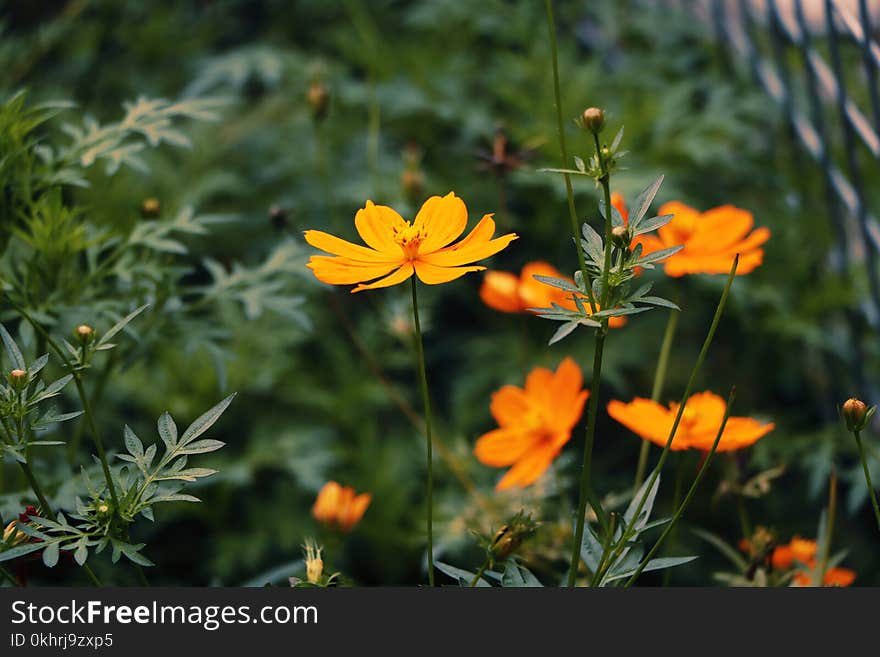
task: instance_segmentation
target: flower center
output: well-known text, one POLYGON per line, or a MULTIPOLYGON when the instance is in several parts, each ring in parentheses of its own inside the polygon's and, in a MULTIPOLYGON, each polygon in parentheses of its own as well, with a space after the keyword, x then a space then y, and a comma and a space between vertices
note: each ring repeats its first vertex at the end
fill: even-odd
POLYGON ((422 232, 414 226, 407 223, 403 228, 392 228, 394 239, 400 246, 405 257, 410 260, 414 260, 418 254, 419 248, 424 238, 422 232))

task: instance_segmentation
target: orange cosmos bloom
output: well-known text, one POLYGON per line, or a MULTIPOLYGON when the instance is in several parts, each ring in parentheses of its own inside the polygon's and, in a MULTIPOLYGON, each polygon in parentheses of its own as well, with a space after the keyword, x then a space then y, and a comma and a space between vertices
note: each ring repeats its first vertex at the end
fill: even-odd
MULTIPOLYGON (((836 567, 827 570, 823 578, 823 586, 828 587, 846 587, 851 585, 855 579, 856 575, 854 571, 846 568, 836 567)), ((793 582, 799 586, 811 586, 811 578, 809 574, 801 572, 795 575, 793 582)))
POLYGON ((659 208, 658 215, 675 215, 671 221, 657 230, 658 235, 642 235, 635 238, 632 245, 641 244, 644 254, 679 245, 684 245, 683 249, 667 258, 665 262, 665 274, 674 277, 698 273, 715 274, 729 273, 735 254, 740 253, 737 274, 748 274, 763 262, 764 251, 759 247, 769 239, 770 231, 765 227, 753 229, 753 215, 746 210, 729 205, 720 206, 702 213, 680 202, 674 201, 666 203, 659 208))
POLYGON ((312 514, 315 519, 324 524, 348 532, 360 521, 371 501, 371 496, 368 492, 357 495, 352 487, 344 487, 334 481, 329 481, 321 489, 312 508, 312 514))
POLYGON ((572 429, 580 417, 589 391, 582 389, 582 372, 572 358, 566 357, 560 364, 555 373, 543 367, 534 368, 526 379, 525 388, 509 385, 503 387, 492 395, 490 411, 500 427, 485 434, 478 439, 474 450, 477 458, 483 464, 494 467, 513 466, 497 484, 496 490, 504 490, 515 486, 524 487, 534 483, 546 470, 570 438, 572 429))
POLYGON ((467 210, 463 201, 451 192, 444 197, 434 196, 425 201, 412 223, 407 222, 392 208, 369 202, 355 215, 355 226, 366 247, 346 241, 322 231, 308 230, 304 235, 309 244, 332 255, 311 257, 308 266, 321 282, 338 285, 360 284, 351 292, 391 286, 408 280, 414 273, 426 284, 437 284, 451 281, 469 272, 484 270, 483 266, 466 266, 471 263, 498 253, 518 236, 512 233, 492 240, 496 226, 491 214, 486 214, 463 240, 452 244, 464 231, 467 223, 467 210))
MULTIPOLYGON (((480 297, 487 306, 503 312, 514 313, 529 312, 529 308, 548 308, 554 303, 566 309, 577 310, 570 293, 537 280, 533 276, 538 275, 566 280, 574 284, 572 279, 564 275, 547 262, 532 262, 524 266, 519 277, 512 273, 500 271, 488 271, 485 275, 480 291, 480 297)), ((609 321, 609 327, 619 327, 626 323, 626 317, 612 317, 609 321)), ((588 297, 582 296, 585 307, 589 310, 588 297)))
MULTIPOLYGON (((719 396, 707 391, 693 394, 687 402, 670 448, 674 450, 695 449, 706 451, 710 450, 721 424, 727 403, 719 396)), ((678 409, 678 404, 673 402, 667 407, 649 399, 635 398, 632 402, 626 403, 616 400, 609 402, 607 409, 610 416, 643 438, 661 446, 665 446, 678 409)), ((776 426, 772 423, 763 424, 749 417, 729 417, 716 451, 730 451, 749 446, 771 431, 776 426)))

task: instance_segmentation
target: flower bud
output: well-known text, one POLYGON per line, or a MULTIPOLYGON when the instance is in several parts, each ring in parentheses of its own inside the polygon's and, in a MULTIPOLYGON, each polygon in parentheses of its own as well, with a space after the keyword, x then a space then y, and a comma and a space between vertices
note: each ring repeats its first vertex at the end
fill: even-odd
POLYGON ((592 133, 597 134, 601 131, 604 125, 605 116, 602 109, 595 107, 585 109, 582 116, 583 126, 592 133))
POLYGON ((2 535, 2 542, 8 547, 12 547, 28 540, 28 536, 18 528, 18 521, 12 520, 5 528, 2 535))
POLYGON ((631 241, 627 227, 618 225, 613 227, 611 231, 612 241, 618 248, 628 248, 631 241))
POLYGON ((854 398, 850 398, 842 405, 842 414, 848 430, 851 431, 860 431, 864 429, 874 412, 875 407, 869 407, 861 400, 854 398))
POLYGON ((74 332, 78 340, 83 343, 86 343, 91 340, 94 336, 94 329, 90 326, 86 324, 81 325, 77 326, 74 332))
POLYGON ((8 374, 8 379, 10 383, 13 387, 18 388, 24 385, 27 379, 27 371, 20 369, 14 369, 8 374))
POLYGON ((320 81, 315 81, 310 86, 307 92, 307 101, 312 113, 312 116, 315 121, 321 121, 326 117, 329 107, 330 96, 329 91, 326 86, 320 81))
POLYGON ((321 555, 322 547, 317 546, 313 539, 308 539, 304 545, 307 577, 307 581, 312 584, 319 584, 323 573, 323 561, 321 555))
POLYGON ((501 527, 492 539, 489 546, 489 551, 494 561, 504 561, 517 550, 524 541, 535 533, 537 525, 529 516, 525 516, 521 510, 506 524, 501 527))
POLYGON ((155 218, 159 216, 161 212, 161 205, 160 200, 154 197, 150 197, 143 200, 141 204, 141 214, 143 218, 155 218))

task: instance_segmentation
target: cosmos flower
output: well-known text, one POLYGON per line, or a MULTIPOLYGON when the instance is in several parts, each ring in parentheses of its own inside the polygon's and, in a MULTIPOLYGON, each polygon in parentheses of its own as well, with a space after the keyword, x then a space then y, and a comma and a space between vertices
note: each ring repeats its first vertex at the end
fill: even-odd
POLYGON ((309 244, 332 255, 311 256, 308 266, 319 280, 328 284, 341 285, 359 284, 351 292, 391 286, 406 281, 414 274, 425 284, 438 284, 451 281, 469 272, 482 270, 486 268, 469 264, 498 253, 518 237, 512 233, 494 239, 495 223, 490 214, 485 215, 468 235, 459 242, 452 244, 464 231, 467 223, 467 210, 463 201, 452 192, 443 197, 433 196, 425 201, 412 223, 407 222, 392 208, 367 201, 365 207, 358 211, 355 218, 356 229, 367 246, 355 244, 321 231, 309 230, 303 235, 309 244))
MULTIPOLYGON (((694 393, 688 400, 670 448, 674 450, 695 449, 706 451, 710 450, 721 424, 726 408, 725 400, 711 392, 694 393)), ((648 399, 636 398, 627 404, 616 400, 609 402, 607 409, 610 416, 644 439, 661 446, 666 444, 678 410, 678 404, 673 402, 667 407, 648 399)), ((749 417, 729 417, 716 451, 730 451, 749 446, 775 428, 773 423, 762 423, 749 417)))
POLYGON ((323 524, 347 532, 354 528, 363 516, 371 501, 371 496, 368 492, 357 495, 352 487, 344 487, 334 481, 329 481, 321 489, 312 508, 312 514, 314 518, 323 524))
POLYGON ((571 358, 566 357, 560 364, 555 373, 543 367, 534 368, 527 377, 525 388, 507 384, 492 395, 490 410, 499 427, 481 436, 475 445, 475 455, 480 462, 491 467, 511 467, 495 488, 500 491, 514 487, 525 487, 535 482, 547 469, 570 439, 572 429, 580 417, 589 392, 582 388, 582 372, 571 358))

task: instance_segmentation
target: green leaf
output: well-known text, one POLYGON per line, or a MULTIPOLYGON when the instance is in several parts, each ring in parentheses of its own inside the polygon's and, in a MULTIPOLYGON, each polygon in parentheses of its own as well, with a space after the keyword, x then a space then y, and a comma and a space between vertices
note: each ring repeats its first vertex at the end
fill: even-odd
POLYGON ((729 560, 739 571, 744 572, 748 569, 749 563, 738 551, 717 535, 711 532, 700 529, 692 529, 692 532, 700 538, 711 544, 729 560))
POLYGON ((139 459, 144 456, 144 448, 141 441, 126 424, 124 427, 124 440, 126 448, 133 456, 139 459))
MULTIPOLYGON (((643 572, 653 571, 666 569, 688 563, 697 559, 697 556, 687 556, 685 557, 670 557, 656 558, 649 561, 643 570, 643 572)), ((608 582, 632 576, 636 572, 637 568, 632 569, 614 574, 607 577, 605 581, 608 582)))
POLYGON ((632 236, 637 236, 651 232, 667 224, 673 219, 674 215, 661 215, 646 219, 640 222, 637 229, 631 229, 632 236))
POLYGON ((568 280, 542 275, 533 275, 533 278, 538 281, 556 288, 575 293, 582 294, 584 291, 579 288, 572 282, 568 280))
POLYGON ((645 296, 636 300, 639 302, 657 306, 666 307, 675 310, 680 311, 680 307, 671 301, 660 297, 652 296, 645 296))
POLYGON ((86 561, 88 557, 88 551, 85 539, 81 539, 77 544, 76 548, 74 552, 74 559, 78 565, 82 566, 86 561))
POLYGON ((578 327, 579 323, 578 321, 571 321, 563 324, 555 331, 548 343, 548 345, 552 345, 560 341, 569 335, 578 327))
MULTIPOLYGON (((434 562, 435 567, 443 573, 456 580, 460 585, 469 586, 476 574, 476 573, 465 570, 439 561, 434 562)), ((476 584, 477 587, 488 587, 492 586, 481 577, 476 584)))
POLYGON ((164 412, 158 419, 158 434, 168 450, 172 449, 177 444, 178 438, 178 433, 176 424, 168 412, 164 412))
POLYGON ((199 417, 187 428, 181 438, 181 444, 186 444, 205 432, 216 422, 235 397, 235 393, 233 393, 199 417))
POLYGON ((187 445, 178 449, 176 453, 183 455, 206 453, 215 451, 225 446, 224 442, 218 440, 208 439, 204 439, 190 443, 187 445))
POLYGON ((650 517, 659 487, 661 477, 659 474, 652 482, 650 477, 642 484, 630 503, 624 515, 624 523, 627 527, 632 523, 633 529, 638 533, 644 529, 650 517), (644 502, 637 518, 633 521, 636 511, 644 498, 644 502), (647 488, 651 483, 651 489, 647 488))
POLYGON ((508 561, 501 582, 503 587, 543 587, 540 581, 527 569, 519 565, 512 561, 508 561))
POLYGON ((56 541, 47 544, 42 554, 42 558, 43 562, 47 567, 52 568, 58 563, 60 542, 56 541))
POLYGON ((684 245, 675 246, 662 249, 643 256, 637 260, 635 264, 640 265, 644 265, 662 260, 676 253, 684 248, 684 245))
POLYGON ((130 313, 107 331, 104 334, 99 340, 95 348, 99 348, 107 343, 111 339, 138 315, 150 305, 148 304, 144 304, 130 313))
POLYGON ((24 543, 6 550, 0 551, 0 562, 9 561, 28 554, 35 552, 44 548, 45 544, 36 542, 32 543, 24 543))
POLYGON ((630 211, 630 217, 629 219, 631 231, 635 231, 639 229, 640 225, 664 180, 664 176, 660 175, 657 179, 647 186, 637 197, 630 211))
POLYGON ((3 325, 0 323, 0 335, 12 362, 13 369, 17 369, 26 370, 27 368, 24 358, 19 348, 12 337, 3 325))

